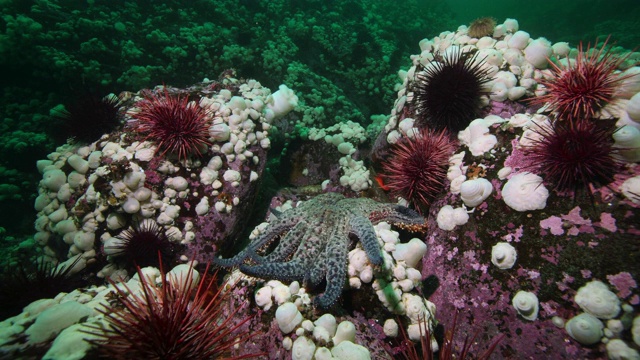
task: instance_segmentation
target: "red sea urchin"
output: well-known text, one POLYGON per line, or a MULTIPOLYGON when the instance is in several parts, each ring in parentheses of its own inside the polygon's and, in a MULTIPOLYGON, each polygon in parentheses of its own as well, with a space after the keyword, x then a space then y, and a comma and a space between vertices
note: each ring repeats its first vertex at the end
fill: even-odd
POLYGON ((418 319, 418 327, 420 335, 420 342, 417 344, 410 340, 403 327, 400 327, 401 333, 400 339, 407 347, 403 347, 400 354, 403 359, 410 360, 449 360, 454 359, 463 360, 472 358, 478 360, 489 359, 499 344, 505 336, 504 334, 498 335, 493 339, 484 352, 475 355, 471 347, 479 342, 475 340, 479 335, 477 331, 471 338, 467 333, 461 348, 457 349, 456 344, 456 339, 460 333, 457 332, 458 318, 458 313, 455 313, 452 326, 444 332, 441 347, 434 354, 431 343, 432 339, 427 319, 418 319), (421 350, 416 349, 418 344, 421 350), (458 349, 458 354, 454 351, 458 349))
POLYGON ((176 154, 181 161, 192 155, 202 156, 201 149, 211 144, 209 140, 208 112, 197 104, 190 102, 188 96, 170 96, 165 87, 164 95, 153 95, 137 104, 139 111, 132 116, 138 121, 131 122, 133 129, 146 135, 145 139, 155 143, 163 156, 167 153, 176 154))
POLYGON ((567 63, 550 61, 552 76, 548 78, 542 78, 538 82, 546 88, 546 94, 530 99, 531 104, 546 105, 547 109, 555 113, 558 119, 574 122, 583 119, 593 119, 599 111, 612 100, 616 91, 623 81, 633 75, 621 75, 615 71, 628 56, 617 56, 611 53, 611 49, 607 47, 608 37, 600 49, 596 51, 597 40, 593 48, 588 44, 585 51, 581 42, 578 48, 577 57, 567 63))
POLYGON ((456 132, 466 128, 473 119, 480 117, 482 110, 482 100, 481 96, 489 93, 483 86, 491 80, 488 68, 484 67, 484 59, 478 59, 477 53, 464 52, 458 47, 454 47, 444 54, 436 54, 436 59, 430 62, 428 66, 418 68, 416 74, 416 81, 413 87, 414 97, 412 103, 416 123, 421 127, 427 127, 437 130, 445 129, 456 132))
POLYGON ((225 305, 229 292, 223 292, 221 288, 215 289, 216 276, 207 276, 208 266, 193 292, 194 269, 190 266, 187 274, 168 279, 161 266, 161 285, 156 285, 155 281, 145 276, 139 268, 140 290, 135 290, 124 284, 112 283, 117 293, 117 301, 121 307, 115 310, 109 307, 99 309, 110 326, 88 325, 93 344, 97 345, 102 356, 114 359, 156 359, 160 360, 215 359, 221 358, 240 359, 255 357, 260 355, 246 355, 238 357, 229 357, 228 350, 251 337, 239 329, 251 318, 234 319, 239 307, 225 315, 225 305))
POLYGON ((601 186, 611 183, 620 166, 619 162, 614 156, 617 151, 612 136, 617 128, 594 121, 580 121, 573 124, 555 120, 550 126, 537 125, 531 129, 536 135, 535 139, 531 139, 532 145, 525 147, 524 151, 531 165, 526 168, 544 177, 544 181, 560 192, 590 191, 590 186, 601 186))
POLYGON ((414 204, 415 208, 419 210, 423 206, 428 206, 436 195, 442 190, 446 177, 449 158, 455 150, 455 145, 446 131, 434 132, 428 129, 424 129, 412 138, 404 137, 391 148, 389 156, 382 164, 384 182, 393 196, 402 197, 414 204))

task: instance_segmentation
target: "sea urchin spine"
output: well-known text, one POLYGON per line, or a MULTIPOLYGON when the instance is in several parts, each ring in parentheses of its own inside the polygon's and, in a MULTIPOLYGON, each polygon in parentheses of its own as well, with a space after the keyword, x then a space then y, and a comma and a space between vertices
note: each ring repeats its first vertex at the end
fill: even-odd
POLYGON ((389 158, 382 163, 384 184, 389 188, 392 195, 401 197, 411 202, 418 210, 423 206, 428 206, 437 194, 442 190, 446 176, 449 158, 455 149, 455 145, 446 131, 434 132, 430 130, 424 129, 410 138, 403 138, 391 148, 389 158))
POLYGON ((617 56, 611 53, 611 48, 607 49, 608 37, 600 49, 596 51, 597 40, 593 48, 588 43, 586 51, 581 43, 578 47, 577 57, 573 60, 565 59, 566 63, 549 60, 551 66, 552 74, 550 78, 544 78, 539 81, 546 89, 546 94, 531 99, 531 104, 546 105, 548 110, 555 113, 558 119, 573 122, 593 119, 598 112, 612 100, 616 91, 623 81, 634 75, 621 75, 615 71, 628 56, 617 56))
POLYGON ((196 285, 195 293, 192 289, 195 279, 193 267, 190 266, 186 274, 169 279, 161 266, 161 285, 156 285, 155 280, 146 277, 138 267, 140 286, 136 292, 126 284, 111 283, 117 293, 118 302, 123 308, 115 309, 107 307, 98 310, 103 314, 110 326, 105 328, 89 325, 89 332, 95 340, 89 340, 100 349, 101 354, 113 359, 156 359, 160 360, 215 359, 221 358, 240 359, 255 357, 260 355, 245 355, 237 357, 229 357, 229 350, 242 341, 246 341, 252 336, 244 333, 239 329, 251 318, 234 319, 241 306, 227 314, 225 303, 228 299, 228 289, 223 292, 222 287, 215 290, 216 276, 207 276, 208 267, 196 285))
POLYGON ((114 95, 110 95, 105 97, 100 97, 92 93, 87 93, 77 98, 76 102, 71 104, 65 109, 52 111, 54 119, 57 120, 55 130, 53 130, 55 137, 64 140, 71 138, 82 143, 90 143, 97 140, 103 135, 112 131, 121 125, 120 107, 122 103, 118 97, 114 95))
POLYGON ((149 219, 145 219, 140 222, 133 224, 130 228, 123 231, 118 235, 107 240, 104 246, 104 253, 124 262, 128 266, 158 266, 158 252, 163 260, 170 261, 173 257, 176 246, 171 242, 165 233, 165 230, 153 220, 149 219))
POLYGON ((482 110, 482 96, 490 93, 483 86, 491 80, 490 69, 484 66, 484 59, 479 59, 476 53, 463 52, 459 47, 450 48, 444 55, 436 54, 436 59, 432 61, 426 66, 417 68, 415 85, 413 87, 414 97, 412 103, 416 123, 421 127, 426 127, 436 130, 446 129, 453 132, 459 131, 467 127, 473 119, 480 117, 482 110))
POLYGON ((170 96, 166 87, 163 95, 153 95, 137 104, 139 111, 133 115, 135 121, 131 123, 134 130, 146 135, 144 139, 155 143, 163 156, 167 153, 176 154, 180 160, 186 160, 190 155, 202 156, 201 149, 205 148, 211 144, 209 140, 209 117, 208 112, 197 104, 190 102, 188 96, 170 96))
POLYGON ((572 124, 556 120, 549 126, 537 125, 530 130, 538 136, 531 140, 532 145, 525 147, 524 151, 531 164, 527 169, 542 176, 545 182, 561 192, 590 191, 590 186, 601 186, 611 183, 620 166, 620 162, 615 158, 615 153, 619 150, 614 147, 612 135, 617 128, 592 121, 582 121, 572 124))

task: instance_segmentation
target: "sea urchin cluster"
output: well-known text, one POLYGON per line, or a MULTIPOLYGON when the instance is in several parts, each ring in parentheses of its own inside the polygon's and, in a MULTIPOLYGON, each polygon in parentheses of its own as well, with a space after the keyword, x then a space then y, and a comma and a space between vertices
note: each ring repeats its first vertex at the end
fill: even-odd
POLYGON ((442 190, 447 171, 448 161, 455 149, 455 145, 446 131, 435 132, 428 129, 424 129, 411 138, 405 137, 391 147, 389 157, 382 163, 384 183, 392 195, 401 197, 413 203, 416 209, 428 206, 438 193, 442 190))
POLYGON ((416 80, 413 89, 414 95, 412 103, 414 111, 414 118, 419 127, 426 127, 436 130, 446 129, 452 132, 456 132, 466 128, 473 119, 480 117, 482 109, 482 100, 481 96, 490 93, 483 86, 491 80, 489 69, 484 66, 484 59, 479 59, 477 53, 463 52, 459 47, 455 47, 443 54, 436 54, 436 59, 430 62, 427 66, 419 68, 416 74, 416 80))
POLYGON ((189 101, 188 96, 170 96, 166 88, 163 95, 153 95, 137 104, 139 111, 133 115, 135 121, 131 123, 134 130, 147 136, 143 138, 156 144, 163 157, 167 153, 178 155, 179 160, 185 160, 191 155, 202 156, 202 149, 210 145, 209 136, 208 112, 197 104, 189 101))

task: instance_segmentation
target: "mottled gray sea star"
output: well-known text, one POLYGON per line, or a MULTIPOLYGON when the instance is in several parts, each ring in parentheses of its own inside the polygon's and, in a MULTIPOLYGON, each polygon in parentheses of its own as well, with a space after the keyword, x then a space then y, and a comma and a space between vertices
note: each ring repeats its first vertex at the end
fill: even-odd
POLYGON ((348 255, 350 242, 349 235, 354 234, 362 244, 370 262, 374 265, 381 265, 383 261, 380 247, 373 225, 383 221, 400 225, 422 227, 425 222, 424 218, 413 210, 396 204, 380 203, 368 198, 348 198, 336 193, 326 193, 318 196, 302 203, 298 206, 280 213, 273 211, 277 218, 271 221, 263 233, 257 237, 244 249, 234 257, 226 259, 215 259, 214 263, 223 267, 239 266, 240 271, 248 275, 266 279, 275 279, 285 281, 300 281, 315 288, 326 278, 326 287, 324 293, 315 299, 315 304, 321 308, 330 308, 341 295, 347 276, 348 255), (269 253, 264 252, 279 237, 279 242, 269 253))

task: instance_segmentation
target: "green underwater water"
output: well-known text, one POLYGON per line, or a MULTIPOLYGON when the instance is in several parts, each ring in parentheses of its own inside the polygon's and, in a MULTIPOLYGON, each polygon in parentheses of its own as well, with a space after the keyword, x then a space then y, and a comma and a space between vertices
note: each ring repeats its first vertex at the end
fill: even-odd
POLYGON ((532 1, 511 1, 507 0, 485 1, 448 0, 444 1, 454 14, 454 20, 461 24, 467 24, 477 18, 484 16, 492 16, 500 22, 505 18, 514 18, 518 20, 521 28, 530 33, 532 37, 545 37, 553 42, 560 41, 568 41, 573 47, 580 42, 593 42, 598 37, 602 42, 609 34, 615 43, 628 49, 635 49, 640 43, 640 2, 631 0, 616 0, 608 1, 604 0, 532 1))

